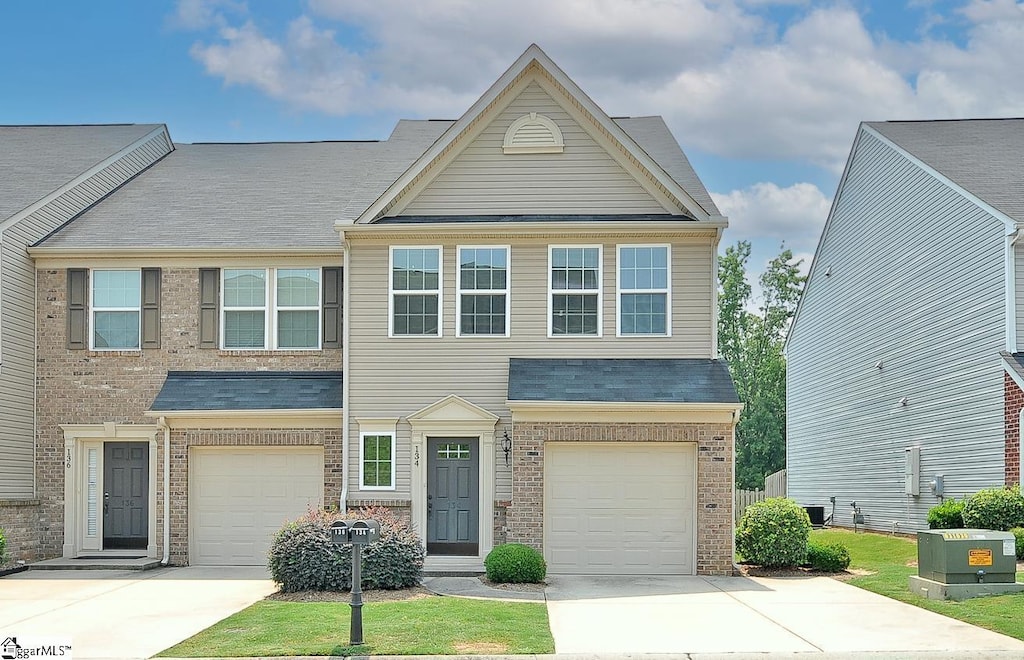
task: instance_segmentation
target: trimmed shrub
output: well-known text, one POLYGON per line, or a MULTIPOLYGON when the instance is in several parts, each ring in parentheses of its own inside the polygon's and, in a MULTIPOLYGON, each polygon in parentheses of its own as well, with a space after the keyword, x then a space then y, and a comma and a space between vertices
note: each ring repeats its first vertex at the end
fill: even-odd
POLYGON ((535 549, 525 545, 516 543, 507 543, 495 547, 490 551, 485 559, 484 563, 488 580, 498 583, 536 583, 543 582, 546 576, 546 564, 541 554, 535 549))
POLYGON ((388 509, 380 507, 370 507, 343 514, 312 510, 297 520, 286 524, 275 536, 268 554, 268 564, 272 577, 284 592, 311 590, 326 591, 348 591, 351 586, 351 545, 335 546, 330 537, 330 525, 337 520, 374 519, 380 523, 380 539, 362 550, 362 589, 399 589, 418 585, 422 572, 424 550, 419 538, 406 523, 388 509))
POLYGON ((5 530, 2 528, 0 528, 0 567, 6 564, 8 560, 7 554, 5 530))
POLYGON ((790 499, 780 497, 767 499, 749 506, 743 513, 736 532, 737 549, 744 559, 754 564, 766 567, 792 567, 802 563, 806 555, 811 523, 805 510, 790 499))
POLYGON ((1024 527, 1024 497, 1021 493, 1019 484, 1012 487, 985 489, 967 498, 963 513, 963 520, 965 527, 1006 531, 1015 527, 1024 527))
POLYGON ((930 529, 949 529, 964 528, 963 511, 965 504, 965 500, 948 499, 929 510, 927 518, 930 529))
POLYGON ((1014 535, 1016 542, 1016 559, 1024 561, 1024 527, 1018 527, 1008 530, 1014 535))
POLYGON ((851 560, 848 549, 843 545, 835 543, 822 544, 810 542, 807 547, 807 555, 806 564, 816 570, 830 572, 839 572, 848 568, 851 560))

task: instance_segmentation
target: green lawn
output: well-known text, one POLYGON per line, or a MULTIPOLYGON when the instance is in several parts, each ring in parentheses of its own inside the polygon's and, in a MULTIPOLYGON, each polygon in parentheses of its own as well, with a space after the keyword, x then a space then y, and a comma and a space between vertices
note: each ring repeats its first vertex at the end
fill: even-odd
POLYGON ((545 654, 555 652, 545 604, 476 600, 433 596, 413 600, 367 603, 363 607, 364 646, 349 647, 350 608, 347 602, 307 602, 261 601, 160 654, 166 657, 203 657, 397 655, 508 654, 545 654))
MULTIPOLYGON (((852 578, 849 583, 873 592, 1020 639, 1024 640, 1024 594, 975 598, 960 602, 930 600, 909 592, 908 577, 917 573, 916 564, 917 557, 916 540, 873 533, 855 533, 845 530, 815 530, 810 536, 814 541, 842 543, 850 550, 852 568, 871 572, 871 574, 852 578)), ((1016 579, 1024 583, 1024 572, 1019 572, 1016 579)))

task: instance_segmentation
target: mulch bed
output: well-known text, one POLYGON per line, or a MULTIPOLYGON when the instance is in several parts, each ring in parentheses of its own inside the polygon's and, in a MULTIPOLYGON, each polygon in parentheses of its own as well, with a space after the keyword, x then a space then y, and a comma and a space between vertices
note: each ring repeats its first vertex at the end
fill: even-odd
MULTIPOLYGON (((294 602, 338 602, 351 603, 351 593, 347 591, 304 591, 287 593, 278 591, 268 596, 267 600, 294 602)), ((414 587, 406 589, 390 590, 383 590, 379 589, 362 591, 362 602, 379 602, 412 600, 429 597, 435 595, 422 587, 414 587)))
POLYGON ((484 576, 480 576, 479 579, 481 583, 490 588, 501 590, 518 592, 539 593, 543 592, 546 587, 546 583, 496 583, 489 580, 484 576))

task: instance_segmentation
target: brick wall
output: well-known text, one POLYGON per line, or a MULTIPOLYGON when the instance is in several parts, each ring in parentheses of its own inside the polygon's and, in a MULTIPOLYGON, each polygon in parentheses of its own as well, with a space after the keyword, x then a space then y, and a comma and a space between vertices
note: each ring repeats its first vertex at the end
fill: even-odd
MULTIPOLYGON (((342 350, 304 351, 255 351, 235 352, 198 348, 198 268, 165 268, 162 272, 161 311, 161 348, 141 351, 98 352, 66 349, 66 271, 62 269, 38 269, 37 274, 38 295, 37 312, 37 457, 36 468, 39 500, 39 553, 42 558, 60 555, 63 538, 64 496, 63 437, 59 424, 96 424, 109 421, 124 424, 153 424, 153 419, 144 416, 163 383, 167 370, 291 370, 302 371, 341 370, 342 350)), ((184 496, 175 489, 186 488, 182 481, 188 441, 178 436, 176 449, 172 449, 172 464, 177 466, 172 495, 173 509, 172 532, 183 523, 188 507, 178 508, 176 503, 184 496)), ((335 440, 324 433, 322 442, 327 447, 325 473, 329 491, 340 487, 341 471, 340 436, 335 440)), ((268 442, 292 444, 294 440, 279 435, 263 438, 268 442)), ((162 463, 153 479, 162 488, 162 463)), ((245 437, 238 430, 233 437, 240 441, 245 437)))
MULTIPOLYGON (((13 564, 19 560, 34 561, 37 557, 39 542, 39 500, 0 500, 0 529, 3 529, 7 544, 6 546, 9 562, 13 564)), ((0 567, 5 564, 0 560, 0 567)))
POLYGON ((1005 464, 1005 483, 1009 485, 1019 483, 1021 479, 1021 456, 1020 413, 1024 405, 1024 392, 1010 376, 1004 373, 1004 430, 1005 464))
POLYGON ((653 423, 649 424, 629 423, 615 424, 593 423, 515 423, 516 459, 513 465, 513 499, 507 515, 508 541, 522 543, 541 549, 543 540, 544 446, 546 442, 689 442, 697 444, 697 493, 696 512, 697 550, 696 563, 697 573, 703 575, 727 575, 732 573, 734 560, 732 547, 733 529, 733 429, 730 425, 653 423))

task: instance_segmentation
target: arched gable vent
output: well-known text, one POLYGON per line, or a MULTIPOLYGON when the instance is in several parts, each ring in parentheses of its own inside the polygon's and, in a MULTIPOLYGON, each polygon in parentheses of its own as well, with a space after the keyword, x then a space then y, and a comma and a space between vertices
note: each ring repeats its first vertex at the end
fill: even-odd
POLYGON ((546 116, 532 112, 515 120, 509 127, 504 136, 503 153, 512 154, 562 153, 564 149, 564 143, 562 134, 556 123, 546 116))

